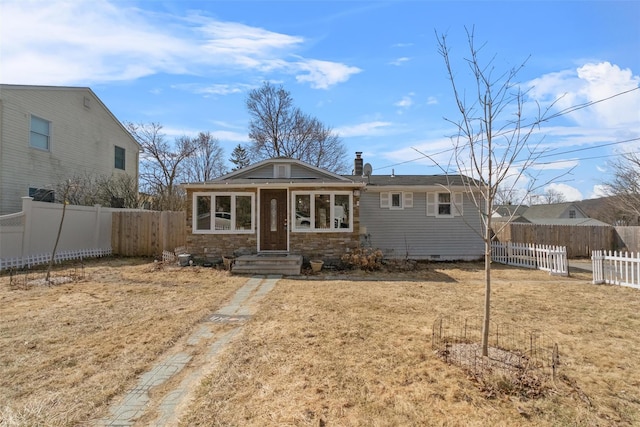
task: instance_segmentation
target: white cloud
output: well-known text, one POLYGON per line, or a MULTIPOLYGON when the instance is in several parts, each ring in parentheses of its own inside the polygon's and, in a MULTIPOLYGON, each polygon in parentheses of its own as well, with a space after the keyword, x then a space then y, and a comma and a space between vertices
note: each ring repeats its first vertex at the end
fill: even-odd
POLYGON ((439 103, 437 98, 433 96, 429 96, 427 99, 427 105, 435 105, 439 103))
POLYGON ((382 134, 384 130, 392 125, 392 122, 376 121, 372 121, 349 126, 342 126, 333 130, 341 137, 354 137, 367 136, 378 135, 382 134))
POLYGON ((207 85, 185 84, 171 85, 171 87, 177 89, 186 90, 194 93, 208 95, 227 95, 245 92, 253 86, 240 84, 217 84, 207 85))
POLYGON ((555 191, 563 195, 565 199, 569 202, 583 200, 583 195, 579 190, 574 187, 561 183, 552 183, 545 187, 545 192, 551 190, 555 191))
MULTIPOLYGON (((530 82, 532 88, 529 93, 532 98, 547 104, 558 98, 556 110, 562 110, 580 105, 605 99, 617 94, 636 88, 640 85, 640 76, 634 75, 630 69, 622 69, 617 65, 606 62, 588 63, 576 69, 547 74, 530 82)), ((570 113, 566 116, 579 125, 589 128, 597 127, 614 128, 632 128, 636 132, 640 132, 640 91, 636 90, 570 113)))
POLYGON ((400 57, 390 62, 390 65, 399 66, 400 66, 407 62, 411 60, 411 58, 407 57, 400 57))
POLYGON ((359 73, 363 70, 356 67, 348 66, 344 64, 333 62, 317 60, 305 60, 296 63, 293 67, 307 73, 296 76, 296 80, 300 82, 309 82, 313 88, 322 89, 326 89, 330 86, 347 81, 351 75, 359 73))
POLYGON ((593 186, 592 192, 589 197, 590 198, 598 198, 605 197, 609 196, 609 187, 606 185, 598 184, 593 186))
POLYGON ((279 33, 234 22, 225 22, 193 14, 189 16, 162 15, 108 0, 82 0, 63 2, 47 2, 35 0, 4 0, 2 8, 2 25, 0 29, 3 50, 0 66, 3 82, 8 83, 55 85, 72 85, 114 81, 127 81, 159 73, 203 75, 243 71, 278 72, 297 75, 299 81, 308 82, 313 88, 325 88, 345 81, 362 70, 341 63, 296 56, 296 51, 306 43, 303 37, 279 33))
POLYGON ((403 98, 395 103, 394 104, 394 105, 403 109, 406 109, 412 106, 414 102, 412 97, 414 96, 414 93, 409 93, 408 95, 401 97, 403 98))

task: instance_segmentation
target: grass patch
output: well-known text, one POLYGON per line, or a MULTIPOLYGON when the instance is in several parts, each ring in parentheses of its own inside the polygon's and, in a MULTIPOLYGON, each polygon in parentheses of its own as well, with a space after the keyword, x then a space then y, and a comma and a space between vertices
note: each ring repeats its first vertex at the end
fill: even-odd
POLYGON ((482 426, 637 425, 640 421, 640 369, 637 362, 640 349, 640 293, 630 288, 591 285, 587 274, 570 278, 553 277, 543 272, 496 266, 493 276, 493 318, 544 331, 559 344, 561 361, 560 374, 551 390, 533 398, 513 390, 524 385, 502 376, 486 377, 480 385, 458 367, 445 364, 431 349, 431 324, 440 315, 480 315, 484 292, 482 266, 464 264, 430 264, 413 273, 370 273, 347 278, 340 276, 317 281, 281 280, 242 335, 222 357, 218 366, 199 389, 199 396, 181 425, 236 426, 292 425, 301 426, 337 425, 344 426, 446 425, 482 426))
POLYGON ((231 297, 235 291, 246 279, 231 277, 226 273, 211 269, 168 267, 161 269, 146 260, 108 258, 87 262, 82 280, 53 286, 10 286, 8 276, 0 277, 0 426, 66 426, 77 425, 104 414, 110 401, 133 384, 137 375, 150 368, 157 357, 191 331, 194 325, 231 297))
MULTIPOLYGON (((481 316, 484 291, 482 264, 470 263, 419 263, 415 271, 327 272, 302 279, 281 279, 232 343, 225 349, 196 393, 196 397, 182 419, 183 426, 391 426, 404 425, 481 426, 631 426, 640 424, 640 292, 630 288, 590 284, 591 276, 580 272, 568 278, 550 276, 543 272, 495 266, 493 277, 493 320, 520 325, 528 329, 540 329, 560 346, 560 370, 554 385, 539 396, 529 396, 516 390, 524 384, 498 375, 478 381, 459 367, 444 363, 431 348, 432 324, 439 316, 481 316)), ((136 383, 136 377, 150 368, 165 351, 176 348, 201 321, 225 303, 247 279, 208 268, 161 268, 142 260, 101 259, 87 264, 84 280, 52 286, 9 287, 7 276, 0 277, 0 426, 84 426, 106 415, 109 405, 136 383)), ((152 398, 161 399, 168 390, 158 390, 152 398)))

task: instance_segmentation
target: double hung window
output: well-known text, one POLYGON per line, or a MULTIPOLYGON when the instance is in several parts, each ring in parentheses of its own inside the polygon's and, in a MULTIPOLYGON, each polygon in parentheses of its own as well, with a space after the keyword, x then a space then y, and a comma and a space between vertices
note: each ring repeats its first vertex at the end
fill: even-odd
POLYGON ((49 151, 50 149, 51 123, 44 119, 32 115, 30 125, 30 146, 39 149, 49 151))

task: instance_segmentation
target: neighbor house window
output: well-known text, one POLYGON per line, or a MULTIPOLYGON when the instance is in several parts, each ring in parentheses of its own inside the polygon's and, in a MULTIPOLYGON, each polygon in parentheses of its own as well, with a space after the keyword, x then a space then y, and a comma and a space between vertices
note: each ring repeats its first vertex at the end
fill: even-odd
POLYGON ((254 229, 255 215, 254 193, 194 193, 193 212, 193 233, 252 233, 254 229))
POLYGON ((117 169, 125 170, 125 149, 121 147, 117 146, 115 146, 115 158, 114 167, 117 169))
POLYGON ((50 147, 50 139, 51 123, 48 121, 38 117, 31 115, 30 132, 30 146, 36 148, 49 151, 50 147))
POLYGON ((380 208, 387 209, 398 210, 413 207, 413 192, 380 192, 380 208))
POLYGON ((353 204, 351 192, 320 192, 293 192, 292 201, 295 218, 293 222, 293 230, 298 231, 352 231, 352 206, 353 204))
POLYGON ((576 218, 576 211, 572 209, 573 210, 569 210, 569 218, 574 219, 576 218))

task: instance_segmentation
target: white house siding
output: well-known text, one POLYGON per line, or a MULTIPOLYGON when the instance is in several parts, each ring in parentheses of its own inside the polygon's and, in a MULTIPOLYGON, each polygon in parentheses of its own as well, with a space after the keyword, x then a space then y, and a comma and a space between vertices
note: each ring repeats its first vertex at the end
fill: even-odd
POLYGON ((135 141, 95 95, 92 91, 86 88, 21 86, 1 85, 0 93, 0 215, 19 211, 21 207, 21 197, 28 195, 29 187, 40 188, 51 188, 71 177, 89 175, 93 176, 125 173, 138 177, 138 155, 139 147, 135 141), (50 122, 50 150, 45 151, 30 147, 30 120, 31 114, 50 122), (115 145, 125 149, 125 171, 115 168, 115 145), (88 97, 88 108, 84 105, 88 97))
MULTIPOLYGON (((381 249, 386 258, 425 260, 474 260, 482 257, 484 249, 482 239, 475 230, 481 230, 481 221, 476 208, 465 194, 463 208, 464 217, 430 217, 426 216, 427 190, 413 191, 413 207, 395 210, 380 207, 380 192, 367 189, 360 198, 360 226, 367 228, 362 241, 373 248, 381 249)), ((411 191, 408 187, 405 191, 411 191)))

